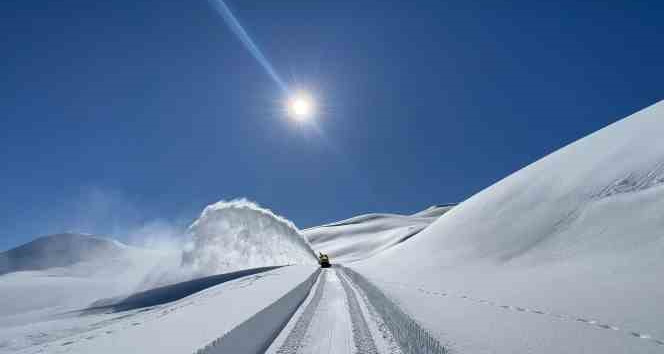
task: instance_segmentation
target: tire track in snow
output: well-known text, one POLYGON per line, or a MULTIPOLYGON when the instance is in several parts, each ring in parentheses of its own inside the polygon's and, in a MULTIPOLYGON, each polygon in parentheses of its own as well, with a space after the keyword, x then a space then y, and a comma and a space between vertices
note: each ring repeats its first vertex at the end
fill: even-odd
POLYGON ((327 272, 321 272, 318 281, 314 294, 311 300, 307 305, 297 321, 281 346, 277 351, 278 354, 292 354, 297 353, 299 349, 303 346, 303 340, 316 312, 323 294, 326 281, 327 272))
POLYGON ((367 323, 375 341, 376 347, 379 352, 383 354, 403 354, 401 349, 385 321, 377 312, 373 305, 371 303, 367 295, 348 275, 343 268, 338 268, 337 274, 345 279, 350 285, 355 295, 360 302, 364 316, 368 319, 367 323))
POLYGON ((608 324, 598 320, 583 318, 585 317, 562 314, 536 309, 509 305, 505 305, 489 300, 475 298, 465 295, 457 295, 442 291, 433 291, 425 289, 421 287, 390 281, 380 280, 381 283, 397 286, 408 289, 414 289, 429 296, 447 297, 451 297, 498 308, 505 310, 517 312, 530 313, 537 315, 549 317, 568 322, 574 322, 590 326, 599 329, 621 332, 632 337, 649 341, 657 345, 664 346, 664 339, 658 339, 649 334, 627 330, 614 325, 608 324))
POLYGON ((393 300, 388 297, 374 284, 357 272, 352 269, 341 266, 345 275, 349 277, 367 297, 368 301, 380 316, 391 336, 398 345, 401 353, 408 354, 443 354, 450 353, 448 349, 426 329, 419 324, 416 320, 402 310, 393 300))
POLYGON ((379 354, 370 328, 360 303, 354 290, 342 270, 333 268, 322 272, 310 300, 301 311, 296 321, 290 328, 288 333, 277 349, 267 353, 286 354, 306 353, 313 349, 333 348, 339 352, 352 352, 360 354, 379 354), (329 327, 321 331, 314 321, 334 320, 344 318, 348 318, 346 324, 338 323, 328 323, 329 327), (343 326, 343 330, 347 332, 348 343, 334 342, 345 336, 335 336, 334 327, 343 326), (346 314, 340 316, 326 317, 325 313, 329 310, 346 312, 346 314), (333 301, 343 300, 339 308, 325 301, 333 301), (320 343, 326 343, 319 348, 320 343))
POLYGON ((340 280, 348 301, 348 308, 351 318, 353 337, 355 346, 357 353, 378 354, 378 351, 359 303, 350 284, 344 275, 338 273, 343 273, 343 271, 336 271, 340 280))

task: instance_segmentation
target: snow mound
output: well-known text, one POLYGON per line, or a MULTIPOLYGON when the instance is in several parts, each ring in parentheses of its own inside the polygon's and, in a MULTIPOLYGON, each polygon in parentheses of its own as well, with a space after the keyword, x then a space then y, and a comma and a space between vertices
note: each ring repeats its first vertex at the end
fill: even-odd
POLYGON ((196 276, 205 276, 248 268, 290 264, 316 264, 316 258, 308 243, 292 222, 245 199, 228 201, 223 201, 207 206, 197 220, 189 227, 187 232, 191 239, 182 254, 182 266, 196 276))
POLYGON ((51 268, 71 266, 77 263, 102 258, 108 258, 120 256, 126 251, 126 246, 114 240, 82 234, 65 233, 40 237, 28 243, 4 252, 0 254, 0 275, 17 271, 40 270, 51 268))

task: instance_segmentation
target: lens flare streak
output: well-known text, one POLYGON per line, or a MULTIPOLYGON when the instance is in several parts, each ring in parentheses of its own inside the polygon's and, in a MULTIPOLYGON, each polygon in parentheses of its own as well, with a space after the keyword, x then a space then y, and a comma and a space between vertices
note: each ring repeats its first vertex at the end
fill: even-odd
POLYGON ((209 0, 210 4, 216 9, 223 18, 226 23, 233 32, 271 77, 280 87, 283 91, 288 92, 288 87, 278 74, 274 68, 254 42, 227 5, 223 0, 209 0))

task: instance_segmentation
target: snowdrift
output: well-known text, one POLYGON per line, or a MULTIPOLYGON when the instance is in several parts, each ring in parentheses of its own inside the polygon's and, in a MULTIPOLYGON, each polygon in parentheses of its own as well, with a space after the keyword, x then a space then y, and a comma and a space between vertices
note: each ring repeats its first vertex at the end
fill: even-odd
POLYGON ((316 264, 316 258, 309 245, 293 223, 247 200, 235 200, 228 202, 223 201, 207 206, 199 217, 188 229, 190 240, 182 254, 182 267, 196 276, 205 276, 247 268, 292 264, 316 264))
POLYGON ((567 146, 513 174, 455 207, 412 239, 361 263, 356 269, 388 288, 389 282, 401 284, 400 290, 389 288, 395 297, 409 298, 405 305, 424 322, 436 327, 464 351, 477 352, 490 348, 495 352, 562 352, 641 353, 659 351, 664 336, 662 299, 664 290, 658 277, 664 269, 664 177, 664 102, 660 102, 567 146), (454 303, 428 294, 442 294, 456 298, 454 303), (530 328, 527 339, 519 332, 530 328), (522 315, 534 308, 530 316, 522 315), (521 315, 524 319, 509 321, 521 315))

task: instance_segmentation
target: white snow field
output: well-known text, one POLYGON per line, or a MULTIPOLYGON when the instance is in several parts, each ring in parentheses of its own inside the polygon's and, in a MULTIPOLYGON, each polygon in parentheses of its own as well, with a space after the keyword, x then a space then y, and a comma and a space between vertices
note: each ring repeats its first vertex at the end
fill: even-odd
POLYGON ((450 205, 433 206, 423 211, 410 215, 388 214, 367 214, 336 222, 303 230, 301 231, 315 250, 327 254, 336 262, 348 263, 369 257, 404 241, 421 231, 443 214, 450 210, 455 205, 450 205))
MULTIPOLYGON (((207 289, 174 302, 152 307, 129 311, 88 315, 66 314, 30 325, 5 328, 0 333, 0 352, 35 353, 191 353, 195 352, 214 353, 206 348, 244 322, 284 297, 304 298, 307 291, 292 292, 316 272, 316 266, 290 266, 233 280, 207 289)), ((263 337, 270 338, 270 333, 264 333, 267 329, 259 324, 247 332, 252 334, 245 336, 246 343, 254 343, 263 337)), ((291 315, 288 309, 278 308, 264 319, 266 323, 281 323, 291 315)))
POLYGON ((437 337, 453 353, 664 353, 664 285, 661 274, 664 270, 664 100, 557 151, 511 175, 456 206, 416 236, 368 259, 352 264, 353 268, 383 290, 437 337))
POLYGON ((117 296, 128 293, 141 285, 144 276, 166 255, 160 252, 144 250, 124 245, 116 241, 88 235, 70 234, 60 234, 43 237, 17 248, 0 254, 6 274, 0 275, 0 336, 4 335, 5 327, 32 323, 57 313, 80 309, 102 297, 117 296))

